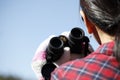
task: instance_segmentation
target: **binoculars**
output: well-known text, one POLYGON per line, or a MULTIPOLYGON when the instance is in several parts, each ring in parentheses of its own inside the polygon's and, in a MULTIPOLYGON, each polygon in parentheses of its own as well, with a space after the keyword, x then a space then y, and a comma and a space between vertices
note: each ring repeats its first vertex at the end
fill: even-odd
POLYGON ((84 56, 87 56, 90 52, 88 48, 89 44, 89 38, 87 36, 86 37, 84 32, 81 28, 77 27, 74 27, 70 32, 68 36, 69 37, 63 36, 65 35, 60 35, 52 38, 49 43, 47 48, 46 49, 46 58, 47 62, 54 62, 58 60, 63 54, 64 53, 64 49, 65 47, 69 47, 70 49, 70 53, 73 54, 84 54, 84 56))
POLYGON ((77 27, 74 27, 70 32, 68 36, 67 37, 63 35, 61 35, 51 38, 49 42, 48 47, 46 49, 46 58, 47 62, 42 68, 42 72, 41 70, 42 75, 45 79, 46 80, 50 80, 51 74, 51 73, 56 67, 57 66, 52 63, 54 62, 60 59, 60 58, 64 53, 64 49, 65 47, 69 47, 70 49, 70 53, 73 54, 78 54, 83 55, 83 57, 87 56, 88 54, 94 51, 92 47, 89 43, 89 38, 87 36, 86 37, 84 32, 81 28, 77 27))

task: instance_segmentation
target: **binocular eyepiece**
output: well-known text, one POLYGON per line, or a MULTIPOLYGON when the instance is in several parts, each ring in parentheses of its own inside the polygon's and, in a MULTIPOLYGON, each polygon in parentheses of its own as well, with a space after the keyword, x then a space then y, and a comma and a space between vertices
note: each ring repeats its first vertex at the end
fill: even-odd
POLYGON ((87 55, 88 50, 87 49, 88 49, 88 45, 89 41, 88 37, 86 37, 84 31, 80 28, 76 27, 72 29, 69 34, 68 39, 66 36, 62 35, 61 35, 57 37, 53 37, 50 41, 46 50, 46 59, 48 62, 52 62, 56 61, 63 55, 64 51, 64 47, 70 47, 70 51, 71 53, 80 54, 84 52, 82 51, 86 49, 83 48, 86 48, 87 46, 86 53, 83 54, 87 55))

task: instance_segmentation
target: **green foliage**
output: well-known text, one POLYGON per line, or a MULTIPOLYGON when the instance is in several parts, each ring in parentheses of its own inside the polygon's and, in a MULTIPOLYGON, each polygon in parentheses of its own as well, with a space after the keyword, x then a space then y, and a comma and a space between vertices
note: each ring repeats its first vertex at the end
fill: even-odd
POLYGON ((6 76, 0 75, 0 80, 23 80, 19 78, 20 77, 10 76, 6 76))

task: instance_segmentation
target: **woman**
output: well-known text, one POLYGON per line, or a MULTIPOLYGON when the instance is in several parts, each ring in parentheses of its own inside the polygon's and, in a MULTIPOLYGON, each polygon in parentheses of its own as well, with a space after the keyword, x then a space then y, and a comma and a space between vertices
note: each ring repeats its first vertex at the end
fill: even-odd
POLYGON ((95 38, 100 45, 97 50, 91 53, 91 54, 84 58, 71 61, 66 63, 62 65, 53 72, 52 72, 51 76, 51 80, 120 80, 120 0, 80 0, 80 5, 82 9, 80 12, 81 16, 83 17, 84 23, 85 23, 89 33, 94 35, 95 38))

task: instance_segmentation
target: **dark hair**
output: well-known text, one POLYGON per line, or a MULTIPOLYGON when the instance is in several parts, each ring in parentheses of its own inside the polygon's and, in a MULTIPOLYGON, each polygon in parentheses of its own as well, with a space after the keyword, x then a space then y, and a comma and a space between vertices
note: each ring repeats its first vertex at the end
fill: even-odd
POLYGON ((92 22, 103 31, 108 34, 112 36, 115 36, 115 42, 114 51, 114 55, 119 62, 120 62, 120 0, 80 0, 80 5, 83 11, 89 20, 92 22))

